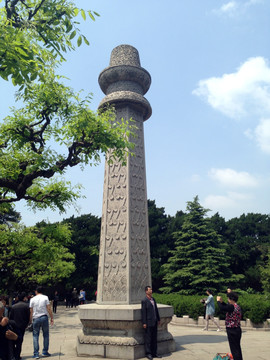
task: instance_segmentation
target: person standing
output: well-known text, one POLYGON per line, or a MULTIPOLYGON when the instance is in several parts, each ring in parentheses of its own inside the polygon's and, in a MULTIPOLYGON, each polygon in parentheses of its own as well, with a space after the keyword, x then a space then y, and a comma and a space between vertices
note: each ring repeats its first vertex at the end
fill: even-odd
POLYGON ((57 307, 59 299, 58 292, 59 291, 55 291, 54 297, 53 300, 53 312, 56 313, 57 311, 57 307))
POLYGON ((80 292, 79 299, 80 305, 86 304, 85 303, 86 297, 86 293, 84 289, 81 289, 80 292))
POLYGON ((78 303, 78 295, 76 287, 75 289, 74 287, 71 295, 71 305, 72 309, 74 305, 75 309, 78 303))
POLYGON ((10 320, 14 320, 16 324, 20 331, 20 338, 19 336, 16 342, 15 351, 14 355, 16 359, 20 359, 20 357, 25 330, 27 327, 29 323, 30 319, 30 312, 29 305, 26 303, 27 299, 25 292, 23 292, 18 295, 18 302, 13 305, 10 312, 10 320))
POLYGON ((142 322, 145 333, 144 339, 145 341, 145 349, 146 357, 151 360, 155 357, 157 358, 161 358, 161 356, 157 354, 157 328, 160 321, 159 311, 158 310, 155 299, 152 296, 152 289, 150 286, 146 286, 145 289, 146 297, 142 300, 141 305, 141 310, 142 322))
POLYGON ((43 346, 42 357, 46 357, 50 355, 48 351, 49 347, 49 326, 48 315, 50 315, 51 325, 53 325, 53 314, 51 309, 50 302, 48 296, 42 294, 44 291, 42 286, 38 286, 35 292, 36 296, 33 297, 30 301, 30 322, 33 322, 33 334, 34 358, 39 359, 39 338, 40 328, 43 332, 43 346))
POLYGON ((71 291, 67 290, 65 296, 65 298, 66 308, 70 308, 71 306, 71 300, 72 296, 71 295, 71 291))
POLYGON ((218 327, 217 331, 221 331, 221 329, 219 325, 214 318, 215 310, 215 306, 214 299, 212 293, 213 292, 209 289, 207 289, 206 292, 208 296, 208 297, 205 301, 204 305, 206 306, 206 310, 205 315, 206 325, 204 329, 203 327, 203 331, 208 331, 209 324, 209 320, 210 318, 217 327, 218 327))
POLYGON ((232 292, 227 293, 228 300, 228 304, 224 303, 221 296, 217 296, 218 305, 221 311, 226 312, 225 325, 230 348, 234 360, 243 360, 241 347, 240 343, 241 341, 242 332, 240 324, 241 320, 241 307, 237 304, 238 298, 238 294, 232 292))
POLYGON ((4 317, 10 318, 9 317, 10 311, 11 309, 9 305, 9 297, 4 295, 2 296, 1 297, 1 302, 3 303, 4 307, 4 317))
POLYGON ((0 302, 0 359, 3 360, 18 360, 15 356, 15 347, 19 337, 19 330, 14 320, 11 320, 4 316, 4 310, 5 310, 4 306, 2 302, 0 302))

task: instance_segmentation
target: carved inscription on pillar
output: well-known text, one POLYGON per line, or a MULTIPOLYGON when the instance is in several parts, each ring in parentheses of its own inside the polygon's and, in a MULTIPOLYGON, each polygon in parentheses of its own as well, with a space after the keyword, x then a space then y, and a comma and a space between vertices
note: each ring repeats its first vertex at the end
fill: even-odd
POLYGON ((151 278, 148 221, 147 202, 143 122, 151 116, 151 107, 148 101, 143 96, 147 91, 151 82, 151 78, 148 72, 140 66, 139 55, 136 49, 128 45, 121 45, 112 51, 110 66, 102 71, 99 77, 99 83, 106 96, 100 104, 100 108, 112 104, 116 111, 117 119, 133 120, 137 130, 136 136, 129 140, 135 143, 134 156, 128 157, 126 166, 122 166, 119 162, 115 161, 111 164, 106 163, 105 169, 101 237, 99 265, 97 303, 113 303, 128 304, 140 302, 144 294, 144 287, 151 284, 151 278))
POLYGON ((148 218, 145 168, 144 141, 143 125, 143 121, 137 121, 136 124, 137 128, 136 149, 135 156, 130 158, 130 169, 129 173, 130 179, 129 191, 130 201, 130 243, 131 249, 130 253, 131 277, 131 282, 132 286, 131 291, 131 301, 140 300, 144 291, 144 287, 151 281, 149 263, 150 260, 148 218))
POLYGON ((108 180, 107 195, 104 206, 106 213, 107 220, 105 224, 102 225, 102 239, 104 243, 103 256, 104 265, 102 283, 103 283, 102 294, 102 301, 116 301, 123 302, 127 301, 127 260, 128 253, 127 234, 127 222, 128 218, 127 209, 127 169, 116 162, 110 165, 106 164, 106 176, 108 180))

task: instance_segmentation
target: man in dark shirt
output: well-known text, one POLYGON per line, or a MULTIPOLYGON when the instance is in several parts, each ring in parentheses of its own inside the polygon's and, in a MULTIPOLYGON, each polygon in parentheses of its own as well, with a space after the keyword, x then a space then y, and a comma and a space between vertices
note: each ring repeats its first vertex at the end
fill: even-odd
POLYGON ((29 323, 30 315, 30 310, 29 306, 26 302, 27 298, 26 294, 23 291, 22 293, 18 295, 18 302, 13 305, 11 309, 10 316, 10 320, 14 320, 16 324, 20 331, 21 335, 16 342, 15 350, 15 354, 16 359, 20 359, 20 357, 25 330, 27 327, 29 323))
POLYGON ((152 296, 152 289, 150 286, 146 286, 145 289, 146 297, 142 300, 141 305, 141 311, 143 327, 145 330, 145 349, 146 357, 151 360, 155 357, 160 358, 161 356, 157 354, 157 328, 159 321, 160 323, 160 318, 158 310, 155 299, 152 296))
POLYGON ((76 288, 74 288, 71 295, 72 295, 71 301, 71 305, 72 309, 74 305, 75 309, 78 304, 78 294, 76 288))
POLYGON ((10 320, 6 317, 2 316, 4 315, 4 307, 1 301, 0 304, 0 359, 3 360, 17 360, 14 356, 14 345, 18 338, 19 329, 16 327, 16 323, 12 320, 10 320))

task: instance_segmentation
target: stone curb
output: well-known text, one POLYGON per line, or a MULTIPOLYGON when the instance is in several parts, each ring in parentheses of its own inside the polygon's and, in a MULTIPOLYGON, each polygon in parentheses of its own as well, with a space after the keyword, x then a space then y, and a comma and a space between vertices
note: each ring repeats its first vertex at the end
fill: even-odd
MULTIPOLYGON (((171 322, 172 325, 186 326, 193 327, 204 327, 205 325, 204 317, 200 316, 197 321, 189 317, 189 315, 185 315, 182 317, 178 317, 175 315, 173 315, 171 322)), ((264 331, 270 331, 270 319, 268 319, 262 324, 254 324, 249 320, 251 319, 248 319, 244 321, 241 321, 241 327, 243 330, 264 331)), ((225 320, 220 320, 220 319, 216 317, 214 318, 221 327, 225 328, 225 320)), ((217 326, 211 324, 211 320, 209 323, 209 328, 214 330, 217 326)))

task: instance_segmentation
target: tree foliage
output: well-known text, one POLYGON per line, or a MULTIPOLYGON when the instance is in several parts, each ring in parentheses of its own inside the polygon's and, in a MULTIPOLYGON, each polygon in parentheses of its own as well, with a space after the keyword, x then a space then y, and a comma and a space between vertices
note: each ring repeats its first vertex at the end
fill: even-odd
POLYGON ((70 275, 75 270, 74 263, 74 256, 68 250, 68 246, 71 241, 71 231, 67 225, 59 224, 51 224, 41 223, 34 227, 27 228, 21 225, 15 225, 11 228, 4 225, 0 225, 0 244, 1 248, 0 267, 1 272, 0 283, 0 289, 5 292, 11 293, 13 291, 25 290, 37 284, 42 284, 51 285, 60 280, 70 275))
POLYGON ((3 7, 0 10, 0 76, 7 81, 10 76, 14 85, 23 85, 37 79, 44 81, 46 72, 50 67, 55 66, 64 59, 63 53, 75 49, 73 42, 77 39, 77 45, 80 46, 83 40, 88 45, 89 43, 85 36, 81 34, 78 27, 79 23, 76 18, 79 14, 86 21, 86 13, 93 20, 99 15, 95 12, 90 11, 86 12, 82 9, 77 8, 72 1, 64 0, 2 0, 0 3, 3 7))
POLYGON ((270 243, 270 219, 269 215, 256 214, 251 213, 241 215, 239 218, 233 218, 226 222, 226 229, 224 233, 224 239, 228 245, 228 253, 231 259, 231 268, 234 273, 244 275, 243 279, 239 285, 244 289, 252 288, 256 291, 262 291, 262 285, 260 273, 260 267, 264 264, 267 257, 268 250, 270 243))
POLYGON ((12 205, 13 204, 2 204, 0 207, 0 225, 6 224, 4 225, 10 225, 13 223, 19 223, 19 222, 21 219, 20 213, 17 212, 12 205))
POLYGON ((270 243, 268 249, 266 256, 264 257, 264 261, 259 265, 260 275, 261 282, 263 287, 263 290, 268 293, 270 293, 270 243))
POLYGON ((72 231, 72 241, 68 246, 69 252, 75 255, 75 263, 76 271, 70 275, 68 279, 64 280, 66 289, 70 289, 74 287, 87 289, 87 296, 94 295, 97 285, 98 261, 100 238, 101 219, 93 215, 89 214, 87 215, 83 215, 75 218, 74 216, 64 220, 62 223, 67 224, 72 231))
POLYGON ((157 207, 154 200, 148 200, 148 209, 149 231, 150 245, 151 259, 152 281, 152 286, 158 289, 162 283, 162 282, 161 264, 167 260, 168 250, 168 232, 167 234, 168 226, 168 218, 165 213, 165 209, 157 207))
MULTIPOLYGON (((215 290, 224 290, 226 286, 238 289, 241 293, 270 292, 269 279, 270 247, 269 216, 258 214, 244 214, 239 217, 226 221, 218 213, 207 219, 207 209, 202 208, 195 197, 195 201, 188 203, 188 213, 179 211, 173 216, 166 216, 164 208, 158 208, 154 200, 148 200, 150 244, 153 288, 157 291, 164 286, 163 278, 165 274, 170 282, 164 290, 168 292, 192 293, 201 294, 205 292, 205 288, 209 287, 215 290), (190 279, 196 281, 188 288, 190 279), (182 279, 182 273, 186 276, 182 279)), ((50 282, 59 290, 83 287, 87 290, 88 299, 93 297, 96 288, 100 234, 100 217, 89 214, 76 217, 72 217, 64 220, 60 225, 68 226, 71 232, 71 241, 65 242, 64 246, 68 254, 74 254, 75 259, 71 260, 77 269, 62 279, 53 276, 50 282)), ((33 238, 47 225, 43 222, 27 230, 21 226, 17 228, 15 223, 19 220, 19 214, 13 211, 10 204, 2 204, 0 208, 6 207, 7 211, 0 219, 6 226, 1 227, 0 238, 1 249, 4 248, 4 259, 9 260, 7 255, 19 250, 23 242, 29 250, 28 257, 30 262, 30 232, 33 238), (9 242, 5 241, 8 228, 11 233, 9 242), (14 238, 14 243, 10 240, 14 238)), ((6 286, 10 282, 13 288, 17 284, 31 289, 33 282, 33 278, 28 282, 29 273, 25 273, 24 282, 18 281, 15 285, 12 276, 8 275, 6 270, 1 270, 1 287, 6 286)), ((34 254, 35 260, 43 262, 41 247, 39 260, 34 254)), ((51 230, 60 224, 50 224, 51 230)), ((24 267, 23 263, 18 268, 24 267)))
MULTIPOLYGON (((98 114, 90 110, 89 106, 91 95, 83 99, 69 87, 64 85, 55 73, 57 67, 64 59, 64 53, 75 48, 72 42, 77 36, 77 45, 81 46, 82 38, 87 45, 89 41, 80 33, 76 19, 79 14, 86 20, 86 12, 75 7, 72 1, 64 0, 5 0, 5 6, 0 9, 0 76, 7 81, 11 78, 14 85, 21 85, 17 95, 17 100, 21 100, 23 107, 19 109, 11 108, 11 114, 5 118, 0 126, 0 204, 13 203, 24 199, 30 207, 43 209, 48 207, 62 211, 79 197, 79 188, 73 187, 62 178, 69 167, 97 164, 100 160, 100 155, 107 153, 110 159, 117 158, 125 164, 127 153, 133 146, 129 140, 132 127, 125 121, 116 122, 113 108, 98 114)), ((88 14, 93 21, 97 14, 89 10, 88 14)))
POLYGON ((187 212, 181 230, 173 234, 175 241, 175 249, 171 252, 172 256, 169 258, 168 263, 163 265, 165 274, 164 279, 167 286, 162 290, 165 292, 178 292, 184 294, 193 294, 202 293, 208 288, 219 290, 229 282, 235 281, 229 269, 229 260, 226 251, 226 246, 222 241, 221 237, 210 225, 209 219, 205 217, 208 211, 202 207, 199 203, 197 195, 193 201, 187 203, 187 212))
POLYGON ((12 114, 6 118, 4 123, 0 125, 0 190, 0 203, 7 203, 16 202, 24 199, 35 208, 58 208, 63 212, 65 204, 78 197, 78 193, 66 182, 60 178, 69 166, 96 164, 100 161, 100 154, 111 150, 110 157, 124 159, 126 155, 126 148, 129 144, 124 135, 129 133, 125 123, 113 123, 113 112, 107 112, 97 115, 89 109, 89 99, 83 100, 69 88, 57 82, 53 78, 49 78, 43 83, 29 85, 27 93, 22 95, 25 104, 24 108, 12 110, 12 114), (60 145, 56 149, 55 144, 60 145))
POLYGON ((165 214, 165 210, 164 207, 158 208, 156 205, 155 200, 148 200, 148 209, 149 231, 150 245, 151 261, 152 281, 152 285, 154 289, 158 289, 164 285, 163 279, 164 273, 161 265, 167 262, 170 255, 169 251, 174 248, 174 242, 171 236, 172 229, 177 229, 177 223, 181 217, 178 212, 175 217, 172 218, 165 214))

